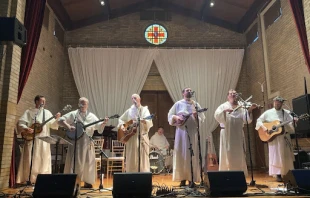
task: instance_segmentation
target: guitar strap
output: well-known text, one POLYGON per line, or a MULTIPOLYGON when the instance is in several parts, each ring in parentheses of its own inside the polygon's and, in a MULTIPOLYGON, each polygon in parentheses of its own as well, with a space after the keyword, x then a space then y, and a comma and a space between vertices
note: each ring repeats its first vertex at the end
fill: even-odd
MULTIPOLYGON (((284 111, 284 109, 282 109, 283 118, 282 122, 285 122, 284 111)), ((287 133, 285 132, 285 128, 286 127, 282 126, 283 134, 287 133)))
POLYGON ((42 123, 46 122, 45 121, 45 109, 43 109, 43 118, 42 123))

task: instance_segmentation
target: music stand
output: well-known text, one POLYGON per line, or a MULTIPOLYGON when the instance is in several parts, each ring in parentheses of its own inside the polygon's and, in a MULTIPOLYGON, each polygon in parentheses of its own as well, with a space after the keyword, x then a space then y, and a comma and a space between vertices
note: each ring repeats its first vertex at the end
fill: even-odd
POLYGON ((59 144, 63 145, 66 144, 71 145, 73 144, 63 138, 59 136, 55 135, 50 135, 52 136, 47 136, 35 137, 42 140, 50 144, 55 144, 56 146, 56 155, 55 162, 54 166, 55 166, 54 172, 57 173, 57 164, 58 150, 58 146, 59 144))

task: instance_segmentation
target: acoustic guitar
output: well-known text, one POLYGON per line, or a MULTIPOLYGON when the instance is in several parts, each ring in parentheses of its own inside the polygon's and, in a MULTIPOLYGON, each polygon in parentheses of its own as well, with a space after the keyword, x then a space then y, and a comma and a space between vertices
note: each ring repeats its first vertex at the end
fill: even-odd
MULTIPOLYGON (((22 131, 21 134, 23 138, 24 139, 28 141, 33 140, 33 135, 35 135, 35 136, 40 133, 42 132, 43 128, 44 125, 56 117, 56 113, 55 115, 48 119, 42 123, 33 123, 29 128, 33 129, 34 132, 33 133, 35 134, 29 133, 25 130, 22 131)), ((71 105, 67 105, 59 112, 62 113, 66 111, 70 111, 72 107, 71 105)))
MULTIPOLYGON (((283 126, 292 122, 292 120, 286 121, 281 123, 279 120, 274 120, 276 121, 268 122, 263 122, 263 127, 264 125, 267 129, 267 131, 263 131, 265 130, 261 127, 258 129, 258 133, 261 140, 265 142, 269 142, 273 141, 275 137, 284 133, 283 126)), ((298 115, 298 119, 309 119, 309 114, 303 114, 299 116, 298 115)))
MULTIPOLYGON (((85 131, 86 128, 93 125, 103 121, 105 120, 105 118, 101 118, 103 119, 100 119, 96 121, 85 125, 81 122, 78 122, 72 125, 76 127, 75 131, 73 131, 67 130, 66 132, 66 136, 71 140, 75 140, 75 134, 76 132, 77 140, 81 138, 84 135, 85 131)), ((114 115, 107 118, 111 119, 117 118, 121 117, 117 114, 114 115)))
MULTIPOLYGON (((174 117, 172 121, 172 125, 175 126, 183 126, 191 115, 196 112, 191 112, 193 113, 187 113, 189 114, 180 113, 176 115, 183 118, 181 119, 183 120, 178 120, 174 117)), ((208 108, 205 108, 198 110, 197 113, 200 113, 208 110, 208 108)))
MULTIPOLYGON (((119 127, 117 135, 117 140, 123 143, 127 143, 130 138, 135 135, 137 131, 137 126, 138 128, 139 124, 138 122, 134 122, 133 120, 130 120, 124 124, 123 125, 119 127)), ((149 120, 153 119, 154 115, 155 114, 152 114, 148 116, 140 120, 149 120)))
POLYGON ((217 157, 215 153, 212 153, 211 146, 210 138, 207 138, 207 146, 208 144, 207 148, 206 153, 208 153, 205 157, 205 161, 206 165, 205 168, 205 172, 208 171, 218 171, 219 169, 219 165, 217 161, 217 157))

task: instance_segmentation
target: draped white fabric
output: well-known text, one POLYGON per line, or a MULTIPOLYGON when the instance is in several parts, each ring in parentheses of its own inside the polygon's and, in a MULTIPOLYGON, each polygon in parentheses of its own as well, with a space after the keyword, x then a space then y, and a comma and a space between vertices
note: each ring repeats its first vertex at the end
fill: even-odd
MULTIPOLYGON (((203 159, 205 152, 205 141, 207 137, 212 137, 211 132, 216 128, 218 124, 213 116, 216 109, 221 103, 225 102, 229 88, 235 88, 237 84, 244 54, 244 49, 157 49, 103 48, 68 48, 69 56, 73 74, 79 94, 88 98, 90 102, 90 110, 100 117, 124 112, 131 104, 130 96, 134 93, 140 93, 150 69, 152 61, 155 60, 157 67, 170 95, 175 102, 182 98, 181 90, 185 87, 190 87, 196 92, 194 100, 198 101, 201 106, 209 109, 205 112, 206 118, 205 122, 200 126, 201 140, 203 159)), ((115 126, 118 124, 116 120, 109 123, 115 126)), ((210 149, 214 150, 214 146, 210 149)))
MULTIPOLYGON (((125 110, 129 108, 131 104, 131 95, 134 93, 140 93, 146 79, 156 52, 157 51, 146 49, 100 48, 69 48, 68 53, 74 78, 79 94, 88 98, 90 103, 89 105, 90 111, 99 117, 110 116, 116 113, 122 114, 125 110)), ((117 119, 109 121, 110 125, 117 126, 117 119)))
MULTIPOLYGON (((201 140, 202 156, 204 160, 205 150, 206 152, 206 138, 212 137, 211 133, 219 125, 213 116, 215 111, 220 104, 226 101, 228 90, 236 87, 241 69, 244 52, 244 49, 160 49, 158 54, 155 58, 155 62, 168 91, 174 102, 179 101, 182 97, 181 90, 186 87, 189 87, 196 92, 195 95, 194 100, 198 101, 202 108, 208 108, 208 112, 205 112, 206 117, 205 121, 200 127, 201 140)), ((214 145, 210 148, 214 151, 214 145)))

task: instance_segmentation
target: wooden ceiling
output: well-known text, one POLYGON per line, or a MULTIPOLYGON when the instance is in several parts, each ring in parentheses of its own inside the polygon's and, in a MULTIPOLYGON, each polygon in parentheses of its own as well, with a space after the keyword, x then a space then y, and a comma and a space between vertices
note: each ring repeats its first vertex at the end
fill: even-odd
POLYGON ((244 32, 257 16, 257 13, 271 0, 104 0, 105 5, 101 7, 100 0, 46 0, 66 30, 72 30, 106 20, 116 18, 128 14, 142 11, 154 8, 157 8, 190 17, 223 27, 240 33, 244 32), (212 8, 209 4, 214 1, 214 5, 212 8))

